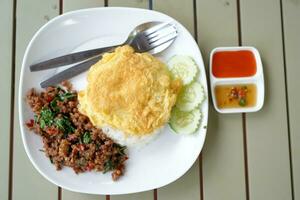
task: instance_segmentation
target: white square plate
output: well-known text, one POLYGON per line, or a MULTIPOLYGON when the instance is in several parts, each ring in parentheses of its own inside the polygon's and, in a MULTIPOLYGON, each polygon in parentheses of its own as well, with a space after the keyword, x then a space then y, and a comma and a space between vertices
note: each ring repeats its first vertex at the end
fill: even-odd
MULTIPOLYGON (((39 149, 43 147, 41 139, 38 135, 31 133, 24 125, 25 121, 32 118, 33 114, 25 101, 26 92, 32 87, 39 88, 39 83, 43 80, 53 75, 57 70, 49 70, 37 72, 29 72, 29 66, 34 63, 71 52, 75 50, 82 50, 116 44, 125 40, 128 34, 133 28, 142 23, 150 21, 172 21, 177 27, 179 32, 179 36, 169 48, 157 56, 166 62, 174 54, 184 54, 192 56, 199 67, 200 72, 199 79, 203 86, 207 95, 207 85, 205 71, 201 54, 197 45, 190 33, 179 23, 172 18, 159 12, 141 9, 127 8, 113 8, 100 8, 88 9, 71 12, 55 18, 42 27, 33 37, 26 50, 23 61, 20 80, 19 101, 20 124, 23 142, 27 154, 35 168, 46 178, 53 183, 66 189, 77 192, 97 194, 121 194, 139 192, 161 187, 174 181, 183 175, 190 168, 197 158, 202 148, 205 139, 208 114, 208 101, 207 97, 201 107, 203 115, 201 126, 196 134, 185 136, 179 135, 172 132, 170 128, 166 125, 158 137, 147 145, 141 148, 129 148, 129 159, 126 163, 126 170, 124 175, 116 182, 112 181, 110 173, 104 174, 100 172, 90 172, 82 173, 78 175, 74 173, 72 169, 65 167, 61 171, 56 171, 55 166, 51 164, 48 158, 39 149)), ((85 73, 76 77, 71 80, 77 88, 74 89, 80 89, 85 87, 85 73)))

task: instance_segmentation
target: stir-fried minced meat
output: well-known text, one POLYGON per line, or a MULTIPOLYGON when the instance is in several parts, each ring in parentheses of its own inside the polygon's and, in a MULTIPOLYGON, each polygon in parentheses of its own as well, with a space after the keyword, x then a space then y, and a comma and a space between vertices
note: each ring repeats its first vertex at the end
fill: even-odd
POLYGON ((104 172, 112 171, 112 179, 117 180, 124 172, 127 156, 125 152, 125 147, 118 144, 104 134, 101 129, 96 128, 90 121, 89 118, 79 112, 77 106, 78 106, 77 91, 71 91, 71 85, 67 82, 62 84, 67 90, 57 87, 49 87, 45 90, 39 93, 34 88, 27 92, 27 102, 35 114, 34 119, 30 119, 26 124, 29 129, 41 136, 44 146, 44 151, 46 155, 59 171, 64 166, 70 166, 77 173, 94 170, 104 172))

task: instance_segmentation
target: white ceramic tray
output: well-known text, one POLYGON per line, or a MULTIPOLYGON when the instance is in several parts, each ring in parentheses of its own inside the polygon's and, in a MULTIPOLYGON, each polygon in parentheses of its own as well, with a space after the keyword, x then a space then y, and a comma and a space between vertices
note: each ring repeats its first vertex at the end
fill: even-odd
POLYGON ((257 49, 253 47, 245 46, 243 47, 220 47, 213 49, 210 55, 210 64, 209 68, 210 78, 210 84, 212 97, 214 106, 216 110, 220 113, 234 113, 251 112, 255 112, 261 109, 263 105, 264 101, 264 82, 263 69, 260 55, 257 49), (256 73, 252 76, 248 77, 230 78, 218 78, 213 75, 212 70, 212 62, 213 56, 216 52, 225 51, 240 51, 242 50, 246 50, 251 51, 254 55, 256 62, 256 73), (217 105, 215 94, 214 90, 217 85, 234 85, 236 84, 254 84, 256 85, 257 95, 256 103, 254 107, 249 107, 229 108, 219 108, 217 105))

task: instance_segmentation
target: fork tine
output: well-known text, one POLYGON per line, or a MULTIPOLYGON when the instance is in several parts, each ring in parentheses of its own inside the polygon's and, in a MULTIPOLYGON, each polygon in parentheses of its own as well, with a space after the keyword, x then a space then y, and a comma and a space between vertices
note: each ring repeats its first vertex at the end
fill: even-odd
POLYGON ((152 43, 150 43, 150 46, 148 50, 146 51, 149 51, 157 47, 170 41, 176 38, 178 34, 177 35, 177 31, 164 37, 152 43))
POLYGON ((171 29, 173 29, 177 30, 175 26, 170 24, 169 25, 169 26, 162 27, 162 28, 156 31, 149 35, 146 35, 147 38, 150 39, 155 37, 162 33, 163 33, 171 29))
POLYGON ((145 36, 149 36, 157 31, 162 28, 168 25, 172 25, 168 22, 163 22, 163 23, 156 25, 148 29, 146 29, 146 30, 142 32, 145 36))
POLYGON ((177 32, 176 28, 172 26, 173 27, 170 27, 166 29, 160 30, 155 33, 155 36, 151 37, 153 36, 149 37, 151 38, 147 37, 149 43, 152 43, 170 34, 175 33, 177 32))

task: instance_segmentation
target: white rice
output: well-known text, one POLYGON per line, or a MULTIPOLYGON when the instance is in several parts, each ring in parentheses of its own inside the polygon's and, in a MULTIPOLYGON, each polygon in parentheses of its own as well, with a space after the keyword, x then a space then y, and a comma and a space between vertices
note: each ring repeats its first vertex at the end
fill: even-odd
POLYGON ((143 136, 139 136, 125 135, 122 131, 112 128, 108 126, 104 126, 103 128, 102 126, 102 130, 107 136, 111 138, 116 142, 122 145, 125 145, 129 147, 135 146, 136 147, 141 147, 147 144, 151 141, 155 139, 159 134, 161 132, 162 128, 160 128, 151 133, 148 134, 143 136))

